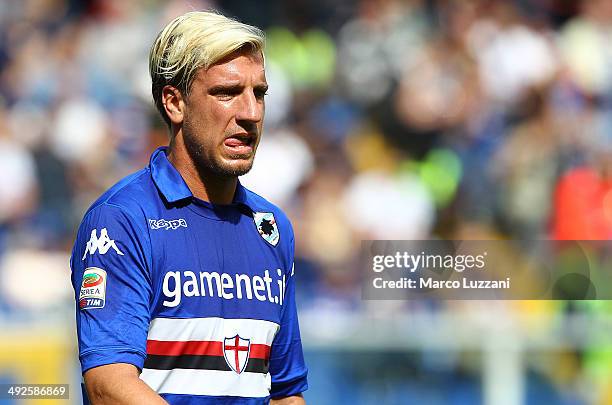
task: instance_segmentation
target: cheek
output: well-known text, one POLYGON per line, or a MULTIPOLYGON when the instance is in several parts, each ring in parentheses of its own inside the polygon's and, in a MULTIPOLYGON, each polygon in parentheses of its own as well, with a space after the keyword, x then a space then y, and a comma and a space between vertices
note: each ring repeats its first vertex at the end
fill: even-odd
POLYGON ((188 130, 204 144, 209 144, 214 143, 215 138, 223 135, 224 129, 227 125, 227 119, 228 115, 227 108, 210 103, 202 102, 186 111, 184 127, 188 130))
POLYGON ((235 107, 231 104, 214 103, 216 104, 209 105, 206 112, 206 124, 215 135, 221 136, 226 135, 226 132, 230 132, 234 129, 235 125, 233 121, 235 116, 235 107))

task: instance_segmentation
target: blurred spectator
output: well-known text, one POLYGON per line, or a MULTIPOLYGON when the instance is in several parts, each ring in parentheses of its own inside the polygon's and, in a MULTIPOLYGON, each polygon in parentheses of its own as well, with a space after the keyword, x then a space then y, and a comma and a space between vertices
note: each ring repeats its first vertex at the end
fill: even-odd
POLYGON ((350 98, 362 103, 371 104, 379 101, 390 93, 397 79, 403 70, 413 62, 413 58, 422 44, 427 30, 427 22, 421 0, 400 1, 396 0, 360 0, 357 6, 357 16, 346 24, 339 33, 338 67, 344 90, 350 98))
POLYGON ((530 88, 547 82, 552 78, 557 68, 557 62, 553 44, 553 33, 545 29, 535 30, 529 25, 525 23, 516 6, 513 2, 496 1, 491 3, 491 11, 471 26, 468 35, 469 48, 479 63, 481 81, 487 94, 493 99, 506 104, 515 102, 523 96, 523 92, 530 88))
POLYGON ((524 110, 524 120, 509 133, 493 162, 493 170, 499 182, 499 192, 498 199, 503 220, 513 234, 522 239, 538 239, 545 236, 552 201, 551 197, 555 180, 559 171, 558 154, 561 127, 558 128, 548 97, 547 89, 534 88, 525 96, 520 109, 524 110))
POLYGON ((603 95, 611 89, 612 83, 612 72, 609 67, 612 57, 612 2, 605 0, 589 0, 580 2, 581 6, 580 14, 571 19, 563 28, 559 36, 559 50, 576 84, 587 94, 603 95))
POLYGON ((0 110, 0 231, 5 225, 15 224, 19 221, 24 219, 36 209, 38 185, 35 163, 31 153, 26 146, 19 143, 14 135, 10 132, 5 119, 6 114, 4 110, 0 110))

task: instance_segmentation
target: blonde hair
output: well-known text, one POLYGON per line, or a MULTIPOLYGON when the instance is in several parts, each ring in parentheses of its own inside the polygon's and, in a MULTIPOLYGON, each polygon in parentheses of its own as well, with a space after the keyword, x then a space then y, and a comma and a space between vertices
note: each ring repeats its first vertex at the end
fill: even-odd
POLYGON ((232 19, 213 11, 197 11, 187 13, 174 19, 159 33, 150 51, 149 58, 149 68, 152 81, 152 91, 155 104, 166 124, 170 127, 170 121, 165 111, 161 98, 162 88, 167 85, 175 86, 184 96, 188 95, 197 70, 201 68, 206 69, 230 54, 244 47, 249 47, 254 52, 258 51, 262 52, 265 44, 264 32, 257 28, 232 19))

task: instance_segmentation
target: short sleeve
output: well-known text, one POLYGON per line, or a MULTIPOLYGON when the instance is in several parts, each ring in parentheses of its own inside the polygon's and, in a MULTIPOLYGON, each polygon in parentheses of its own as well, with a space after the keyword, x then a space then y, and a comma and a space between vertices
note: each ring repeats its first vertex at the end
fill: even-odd
POLYGON ((142 369, 146 354, 146 341, 150 319, 150 305, 152 292, 148 261, 150 254, 150 247, 147 230, 122 208, 106 203, 89 210, 80 226, 71 256, 72 282, 75 293, 76 307, 76 322, 78 338, 79 356, 83 373, 91 368, 111 363, 128 363, 142 369))
MULTIPOLYGON (((295 300, 295 282, 293 264, 287 275, 286 293, 281 316, 281 326, 272 344, 270 356, 271 392, 271 398, 285 397, 298 394, 308 389, 307 378, 307 369, 304 359, 295 300)), ((292 233, 291 238, 290 257, 289 263, 294 263, 294 241, 292 233)))

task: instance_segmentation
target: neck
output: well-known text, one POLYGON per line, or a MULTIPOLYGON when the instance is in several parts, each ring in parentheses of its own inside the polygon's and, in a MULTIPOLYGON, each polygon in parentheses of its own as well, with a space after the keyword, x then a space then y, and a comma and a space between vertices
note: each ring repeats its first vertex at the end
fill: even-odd
POLYGON ((232 203, 237 185, 237 177, 220 176, 197 166, 187 151, 181 137, 175 135, 172 140, 168 149, 168 159, 178 171, 195 197, 213 204, 226 205, 232 203))

